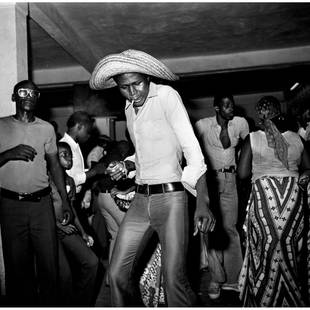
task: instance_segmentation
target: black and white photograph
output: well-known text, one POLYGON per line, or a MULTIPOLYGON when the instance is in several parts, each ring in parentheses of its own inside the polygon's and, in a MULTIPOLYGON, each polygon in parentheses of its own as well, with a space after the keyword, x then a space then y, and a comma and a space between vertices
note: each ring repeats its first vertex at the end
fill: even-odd
POLYGON ((0 6, 0 264, 0 307, 98 308, 115 307, 215 308, 272 307, 310 307, 310 2, 160 1, 1 1, 0 6))

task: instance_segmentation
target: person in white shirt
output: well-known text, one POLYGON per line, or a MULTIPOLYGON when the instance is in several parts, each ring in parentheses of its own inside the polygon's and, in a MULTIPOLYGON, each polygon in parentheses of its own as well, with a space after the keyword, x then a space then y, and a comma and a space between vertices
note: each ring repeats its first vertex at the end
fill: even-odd
POLYGON ((83 184, 89 179, 99 174, 104 174, 106 168, 101 164, 94 165, 93 169, 87 170, 85 168, 84 159, 80 148, 80 144, 87 142, 91 135, 93 125, 93 121, 89 114, 85 111, 75 111, 69 118, 67 122, 67 131, 63 137, 60 141, 65 142, 69 144, 71 148, 73 156, 73 165, 71 169, 66 171, 68 175, 72 177, 75 183, 76 187, 76 193, 80 193, 83 184))
POLYGON ((215 232, 209 234, 207 247, 210 251, 209 256, 209 268, 211 276, 211 280, 208 289, 208 294, 211 299, 217 299, 220 295, 220 288, 228 290, 233 290, 238 291, 238 277, 242 264, 242 254, 239 234, 236 227, 238 216, 238 199, 236 181, 236 148, 240 140, 245 139, 249 132, 249 127, 245 118, 234 116, 234 99, 232 95, 223 93, 215 96, 214 101, 215 116, 201 119, 195 123, 198 137, 201 142, 202 148, 205 154, 205 158, 209 168, 208 175, 210 193, 210 206, 216 215, 218 225, 215 232))
POLYGON ((189 223, 187 205, 187 198, 183 184, 197 191, 197 205, 195 213, 195 224, 196 230, 206 231, 214 229, 214 218, 209 209, 209 200, 205 174, 206 167, 200 147, 195 135, 185 108, 179 95, 172 87, 152 82, 151 77, 172 81, 178 79, 165 65, 147 53, 136 50, 128 50, 118 54, 113 54, 105 57, 98 63, 93 72, 90 81, 90 88, 95 89, 102 89, 118 86, 120 92, 126 99, 126 105, 125 110, 130 137, 135 147, 135 156, 123 163, 117 163, 110 171, 110 175, 114 180, 126 175, 128 171, 136 169, 136 194, 132 205, 127 212, 119 231, 112 256, 109 273, 110 277, 111 297, 112 306, 123 306, 128 305, 133 287, 131 273, 139 252, 143 250, 149 239, 155 231, 158 235, 162 249, 162 265, 165 290, 169 307, 190 306, 196 304, 196 297, 189 284, 186 274, 186 261, 188 241, 188 229, 189 223), (182 171, 181 165, 182 155, 185 156, 187 164, 182 171))

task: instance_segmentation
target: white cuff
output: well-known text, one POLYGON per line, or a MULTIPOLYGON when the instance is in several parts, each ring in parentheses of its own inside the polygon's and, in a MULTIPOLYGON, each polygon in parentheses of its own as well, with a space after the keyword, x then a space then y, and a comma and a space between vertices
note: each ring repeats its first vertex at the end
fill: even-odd
POLYGON ((199 178, 206 172, 207 168, 206 164, 203 164, 199 170, 198 171, 197 167, 190 166, 186 166, 183 171, 181 179, 181 181, 187 190, 188 189, 194 195, 196 184, 199 178), (187 188, 188 187, 192 188, 191 189, 191 190, 187 188))

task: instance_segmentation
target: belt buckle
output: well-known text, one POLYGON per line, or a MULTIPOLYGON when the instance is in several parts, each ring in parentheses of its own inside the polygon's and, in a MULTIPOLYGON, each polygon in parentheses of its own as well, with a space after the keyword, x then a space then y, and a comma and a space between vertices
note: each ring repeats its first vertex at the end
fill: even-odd
POLYGON ((25 196, 29 194, 27 193, 18 193, 18 200, 21 201, 25 199, 26 197, 25 196))
POLYGON ((145 196, 147 196, 145 197, 149 196, 150 193, 150 189, 148 184, 146 184, 145 196))

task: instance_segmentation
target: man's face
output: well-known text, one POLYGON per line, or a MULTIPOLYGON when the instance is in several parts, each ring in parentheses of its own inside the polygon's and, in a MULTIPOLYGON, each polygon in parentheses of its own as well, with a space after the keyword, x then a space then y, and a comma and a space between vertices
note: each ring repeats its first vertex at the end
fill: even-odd
POLYGON ((72 153, 70 148, 69 147, 65 147, 61 146, 58 149, 58 154, 61 166, 66 170, 67 170, 71 169, 73 164, 72 157, 72 153))
POLYGON ((217 112, 220 114, 223 119, 228 120, 232 120, 234 116, 234 103, 228 98, 223 98, 220 102, 218 109, 217 107, 217 112))
POLYGON ((84 143, 88 141, 91 135, 92 129, 92 123, 83 123, 79 124, 78 125, 78 131, 77 136, 79 144, 80 143, 84 143))
POLYGON ((16 103, 16 109, 22 111, 26 111, 31 112, 35 110, 37 105, 38 99, 40 94, 37 88, 34 84, 29 81, 29 82, 23 84, 18 87, 14 93, 12 98, 16 103))
POLYGON ((149 77, 139 73, 126 73, 118 75, 114 78, 122 95, 128 100, 134 103, 134 106, 138 107, 143 105, 146 100, 149 92, 149 77))

